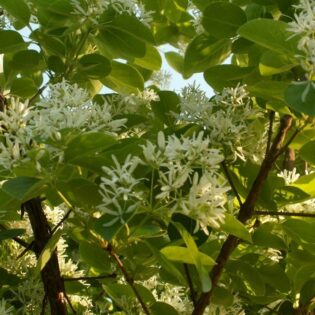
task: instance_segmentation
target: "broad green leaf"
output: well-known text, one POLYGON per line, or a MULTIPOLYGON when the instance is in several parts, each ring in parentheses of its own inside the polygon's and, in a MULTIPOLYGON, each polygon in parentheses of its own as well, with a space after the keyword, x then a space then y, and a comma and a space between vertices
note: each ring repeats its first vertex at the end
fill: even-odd
POLYGON ((12 286, 12 287, 17 285, 18 284, 23 281, 19 277, 14 274, 10 273, 5 269, 1 267, 0 268, 0 285, 3 286, 7 285, 12 286))
POLYGON ((29 23, 30 15, 31 15, 30 10, 28 6, 24 0, 0 0, 0 4, 2 8, 3 8, 11 15, 21 23, 20 28, 24 27, 25 26, 29 23))
POLYGON ((50 238, 41 253, 38 259, 37 264, 35 270, 35 274, 38 275, 46 265, 50 259, 55 250, 56 250, 57 244, 60 238, 64 232, 62 229, 57 229, 57 230, 50 238))
POLYGON ((103 84, 116 91, 122 93, 136 93, 140 90, 144 90, 144 82, 143 78, 139 72, 132 66, 115 61, 112 61, 112 70, 110 74, 105 78, 101 80, 103 84))
POLYGON ((107 252, 103 249, 95 244, 87 242, 88 241, 82 241, 79 246, 80 258, 83 261, 91 267, 95 268, 98 270, 106 272, 110 272, 111 270, 111 261, 109 257, 107 252))
POLYGON ((7 230, 0 230, 0 241, 8 239, 13 239, 13 238, 24 234, 25 230, 26 229, 9 229, 7 230))
POLYGON ((313 198, 315 197, 315 173, 311 173, 311 174, 301 176, 293 183, 290 185, 300 189, 313 198))
POLYGON ((134 64, 142 67, 146 69, 154 71, 160 69, 162 65, 162 59, 158 51, 154 46, 147 44, 146 43, 146 48, 144 57, 140 58, 135 58, 133 62, 134 64))
POLYGON ((307 162, 313 165, 315 165, 315 140, 308 142, 304 145, 302 147, 299 152, 299 154, 302 158, 303 159, 307 162))
POLYGON ((56 183, 56 187, 66 198, 72 205, 85 209, 89 209, 90 207, 94 207, 100 204, 102 200, 102 198, 98 191, 99 187, 94 183, 86 179, 82 178, 75 178, 68 181, 59 181, 56 183))
POLYGON ((247 21, 246 15, 244 11, 238 6, 231 3, 225 2, 215 2, 206 7, 205 11, 203 13, 202 25, 208 33, 218 39, 234 37, 238 28, 247 21))
POLYGON ((285 250, 287 247, 284 241, 277 235, 272 233, 271 229, 266 226, 267 225, 263 225, 256 229, 252 237, 253 241, 254 244, 260 246, 267 248, 275 248, 281 250, 285 250))
MULTIPOLYGON (((167 246, 162 249, 161 252, 166 257, 170 260, 188 264, 195 264, 195 260, 190 256, 189 249, 184 247, 176 246, 167 246)), ((208 266, 212 266, 216 264, 216 263, 212 258, 205 254, 200 252, 198 252, 199 258, 201 262, 202 265, 208 266)))
POLYGON ((184 72, 184 58, 179 54, 175 52, 171 51, 165 53, 165 57, 169 66, 170 66, 176 71, 181 74, 185 75, 184 72))
POLYGON ((270 285, 276 289, 281 292, 286 293, 291 290, 289 279, 284 270, 280 265, 281 264, 274 264, 272 265, 264 265, 259 268, 258 271, 262 278, 264 282, 270 285))
POLYGON ((288 105, 293 109, 301 113, 301 112, 311 116, 315 116, 315 107, 314 103, 315 93, 315 82, 311 81, 304 82, 294 82, 288 86, 285 92, 285 100, 288 105))
POLYGON ((293 282, 294 290, 296 293, 300 292, 300 291, 302 287, 307 281, 311 279, 315 279, 315 263, 313 262, 309 262, 309 264, 301 266, 297 271, 294 276, 293 282))
POLYGON ((17 32, 12 30, 0 30, 0 44, 1 42, 0 49, 0 54, 5 53, 12 53, 24 48, 26 48, 26 44, 23 39, 20 33, 17 32))
POLYGON ((27 70, 34 70, 38 69, 39 66, 42 59, 40 53, 34 50, 22 50, 14 54, 12 61, 12 67, 18 71, 27 70))
POLYGON ((199 251, 197 246, 193 238, 187 231, 180 223, 173 222, 173 223, 176 227, 181 235, 187 247, 190 258, 193 263, 196 267, 200 279, 202 290, 203 292, 207 292, 211 290, 212 285, 211 280, 209 276, 209 272, 207 268, 202 264, 201 256, 199 255, 199 251))
POLYGON ((216 0, 192 0, 192 1, 196 6, 197 7, 202 11, 204 11, 209 4, 215 1, 218 1, 216 0))
POLYGON ((263 76, 269 76, 287 71, 294 67, 296 64, 293 63, 286 55, 275 53, 272 51, 265 51, 261 57, 259 65, 260 74, 263 76))
POLYGON ((247 90, 250 92, 254 95, 262 98, 269 101, 269 100, 284 101, 285 96, 284 95, 286 90, 288 86, 288 83, 283 81, 278 81, 262 80, 264 81, 260 81, 257 83, 252 85, 248 83, 247 90))
POLYGON ((7 212, 14 212, 14 210, 18 210, 20 207, 20 202, 15 197, 8 193, 4 191, 3 186, 2 189, 0 191, 0 219, 2 219, 2 217, 5 217, 7 212))
POLYGON ((35 4, 40 7, 43 8, 49 12, 55 14, 62 15, 68 17, 71 12, 72 12, 74 8, 69 0, 51 0, 48 2, 45 0, 30 0, 35 4))
POLYGON ((216 90, 220 91, 225 87, 234 87, 241 82, 244 77, 252 72, 254 68, 248 67, 241 67, 234 65, 225 64, 223 65, 217 65, 208 69, 204 73, 204 77, 207 83, 216 90))
POLYGON ((150 314, 155 315, 162 315, 160 314, 167 315, 179 315, 179 314, 174 307, 169 304, 162 302, 155 302, 150 308, 150 314))
POLYGON ((44 181, 36 178, 28 177, 17 177, 8 180, 3 184, 2 189, 4 192, 17 199, 21 202, 21 203, 31 199, 40 195, 47 187, 44 181))
POLYGON ((237 261, 237 266, 239 271, 241 274, 242 280, 245 282, 246 286, 254 295, 261 296, 265 295, 265 285, 262 277, 256 268, 253 267, 248 264, 244 263, 238 263, 237 261))
POLYGON ((29 78, 24 77, 22 78, 16 78, 12 83, 11 89, 10 90, 10 94, 24 98, 29 98, 33 96, 37 93, 38 89, 38 88, 33 80, 29 78))
POLYGON ((279 208, 280 208, 286 205, 297 203, 304 201, 308 199, 309 199, 309 195, 302 190, 296 187, 290 186, 284 186, 286 187, 276 188, 273 193, 273 198, 279 208))
POLYGON ((206 36, 203 34, 197 36, 191 41, 186 50, 184 60, 184 67, 185 75, 189 76, 191 74, 204 71, 211 67, 216 65, 222 62, 229 56, 231 47, 231 41, 228 39, 221 39, 217 40, 211 37, 206 36))
POLYGON ((238 31, 238 34, 247 39, 272 51, 289 56, 293 58, 297 53, 297 45, 298 39, 295 35, 293 38, 287 30, 287 25, 285 22, 272 20, 273 19, 256 19, 248 22, 240 27, 238 31), (292 37, 289 39, 290 35, 292 37))
POLYGON ((222 287, 216 286, 213 292, 212 301, 213 304, 220 305, 229 306, 233 304, 234 298, 233 294, 228 290, 222 287))
POLYGON ((61 39, 56 36, 51 36, 47 34, 46 34, 39 30, 36 30, 31 33, 30 37, 35 40, 39 42, 44 52, 49 55, 54 55, 58 56, 62 58, 64 57, 66 52, 66 48, 64 43, 61 39))
POLYGON ((225 219, 224 223, 220 226, 220 229, 241 239, 248 241, 248 242, 252 243, 252 239, 250 234, 249 232, 243 224, 232 215, 230 214, 225 214, 225 219))
POLYGON ((76 160, 80 159, 85 156, 95 154, 100 151, 112 146, 118 142, 112 136, 99 132, 94 132, 92 133, 88 133, 80 135, 75 138, 69 142, 65 151, 65 160, 69 162, 75 163, 76 160))
POLYGON ((79 61, 80 67, 79 71, 84 74, 91 79, 95 79, 96 80, 101 79, 107 76, 111 71, 111 65, 109 60, 103 56, 99 54, 94 53, 92 54, 84 55, 79 61))
POLYGON ((156 117, 164 124, 165 124, 170 127, 174 126, 175 122, 175 120, 174 113, 178 113, 179 111, 179 106, 180 100, 178 96, 175 92, 169 91, 159 91, 158 93, 159 97, 159 101, 154 101, 151 103, 152 109, 156 117))
POLYGON ((287 233, 291 235, 292 238, 296 241, 300 239, 306 242, 311 243, 315 243, 315 232, 314 234, 315 226, 315 222, 313 221, 308 221, 300 219, 295 219, 291 218, 282 223, 282 226, 287 233))

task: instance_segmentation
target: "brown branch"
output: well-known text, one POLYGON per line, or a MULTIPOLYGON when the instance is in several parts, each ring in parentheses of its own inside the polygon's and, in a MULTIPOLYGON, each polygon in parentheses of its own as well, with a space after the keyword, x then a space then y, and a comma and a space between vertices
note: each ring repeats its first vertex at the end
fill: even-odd
POLYGON ((73 314, 77 314, 77 313, 72 305, 71 301, 68 296, 69 295, 65 294, 65 298, 73 314))
POLYGON ((64 221, 68 218, 72 211, 72 209, 70 209, 64 216, 56 226, 52 229, 51 234, 55 234, 53 233, 61 226, 64 221))
MULTIPOLYGON (((28 248, 29 244, 20 238, 18 237, 13 237, 12 239, 20 245, 25 248, 28 248)), ((0 229, 3 230, 8 230, 8 229, 5 225, 1 224, 0 225, 0 229)))
POLYGON ((149 309, 148 309, 141 296, 138 290, 135 286, 134 283, 134 279, 129 275, 122 262, 118 256, 114 251, 112 246, 110 243, 106 243, 106 245, 104 247, 108 252, 110 256, 114 259, 118 267, 121 271, 127 283, 129 284, 133 291, 143 310, 146 315, 150 315, 149 309))
POLYGON ((229 173, 229 171, 225 162, 226 161, 222 161, 221 164, 222 168, 229 183, 238 201, 240 207, 241 205, 242 207, 242 202, 239 194, 237 190, 229 173))
POLYGON ((306 217, 315 218, 315 213, 295 212, 287 212, 269 211, 264 211, 256 210, 255 212, 254 210, 254 215, 258 215, 281 216, 291 216, 302 217, 306 217))
POLYGON ((34 242, 33 240, 21 253, 21 255, 20 253, 17 257, 17 259, 19 259, 25 255, 28 251, 33 250, 34 242))
POLYGON ((74 277, 68 278, 62 277, 62 280, 65 281, 69 282, 73 281, 88 280, 86 281, 91 280, 107 279, 110 278, 115 278, 118 276, 114 273, 112 274, 100 276, 86 277, 74 277))
POLYGON ((266 151, 265 156, 267 156, 270 149, 272 137, 273 129, 273 125, 275 114, 275 112, 274 111, 270 111, 269 116, 269 126, 267 140, 266 151))
POLYGON ((197 304, 197 302, 196 293, 194 289, 192 279, 190 274, 188 265, 183 263, 185 272, 189 287, 190 295, 191 300, 194 306, 195 308, 197 304))
MULTIPOLYGON (((45 293, 49 302, 51 314, 66 315, 67 313, 65 299, 65 288, 60 273, 57 251, 55 250, 52 254, 49 261, 41 271, 41 276, 44 287, 45 293)), ((34 238, 34 251, 37 258, 38 258, 45 247, 51 235, 51 230, 41 204, 40 198, 33 198, 23 204, 23 207, 27 213, 32 227, 34 238)))
MULTIPOLYGON (((254 181, 246 199, 240 208, 238 218, 243 224, 254 215, 254 208, 260 193, 269 173, 271 170, 277 157, 288 145, 283 146, 284 141, 289 130, 292 124, 292 116, 286 115, 281 118, 279 129, 268 152, 263 161, 259 171, 254 181)), ((213 291, 217 285, 222 274, 224 268, 230 256, 238 245, 239 239, 233 235, 229 235, 224 243, 216 260, 216 264, 212 270, 210 276, 212 283, 212 289, 208 292, 202 293, 194 310, 192 315, 202 315, 210 302, 213 291)))
POLYGON ((46 84, 40 88, 39 89, 34 96, 30 98, 29 103, 30 106, 40 94, 41 95, 42 92, 48 87, 49 83, 46 84))

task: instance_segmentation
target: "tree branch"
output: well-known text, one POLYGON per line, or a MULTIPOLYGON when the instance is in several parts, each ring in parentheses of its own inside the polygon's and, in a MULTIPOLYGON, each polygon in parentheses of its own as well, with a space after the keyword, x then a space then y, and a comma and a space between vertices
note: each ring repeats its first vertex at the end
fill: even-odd
POLYGON ((273 216, 289 216, 304 217, 315 218, 315 213, 295 212, 287 212, 269 211, 264 211, 256 210, 255 212, 254 210, 254 215, 261 215, 268 216, 266 215, 273 216))
POLYGON ((72 209, 70 209, 64 216, 56 226, 52 229, 51 234, 55 234, 53 233, 61 226, 64 221, 68 218, 72 211, 72 209))
POLYGON ((122 262, 118 256, 114 251, 112 246, 110 243, 106 243, 105 247, 104 245, 103 247, 107 250, 109 254, 115 261, 118 267, 121 271, 127 283, 129 284, 133 291, 143 310, 146 315, 150 315, 149 309, 148 309, 141 296, 134 284, 134 279, 129 275, 122 262))
POLYGON ((273 129, 273 125, 275 114, 275 112, 274 111, 270 111, 269 116, 269 124, 267 140, 266 151, 265 156, 267 156, 270 149, 272 137, 273 129))
MULTIPOLYGON (((29 246, 29 244, 20 238, 18 237, 13 237, 12 239, 20 245, 25 248, 28 248, 29 246)), ((9 230, 5 225, 1 224, 0 225, 0 229, 5 231, 8 230, 9 230)))
MULTIPOLYGON (((269 173, 273 167, 274 163, 280 152, 288 146, 287 145, 283 146, 284 141, 289 130, 292 124, 292 116, 286 115, 281 118, 279 129, 268 152, 263 161, 259 171, 254 181, 246 199, 240 208, 238 216, 238 220, 244 223, 254 215, 254 208, 260 193, 269 173)), ((212 287, 210 291, 202 294, 199 299, 197 305, 191 315, 202 315, 205 309, 209 303, 214 289, 217 285, 227 261, 232 253, 238 245, 239 239, 233 235, 229 235, 224 243, 216 260, 216 264, 212 270, 210 276, 212 283, 212 287)))
POLYGON ((81 276, 83 277, 74 277, 68 278, 62 277, 62 280, 65 281, 71 282, 71 281, 90 280, 109 279, 107 278, 115 278, 118 276, 114 273, 112 274, 100 276, 87 277, 81 276))
POLYGON ((229 173, 229 171, 225 162, 226 161, 222 161, 221 164, 222 168, 229 183, 238 201, 240 207, 241 205, 242 207, 242 202, 239 194, 237 190, 229 173))

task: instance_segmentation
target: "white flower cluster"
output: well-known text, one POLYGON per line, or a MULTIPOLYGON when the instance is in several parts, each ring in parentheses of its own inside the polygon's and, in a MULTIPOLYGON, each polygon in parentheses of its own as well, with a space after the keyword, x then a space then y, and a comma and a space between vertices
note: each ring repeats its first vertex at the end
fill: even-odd
POLYGON ((244 86, 239 85, 234 88, 225 88, 222 92, 217 94, 209 100, 203 91, 200 90, 199 87, 194 84, 183 89, 181 103, 181 112, 178 118, 182 121, 192 122, 200 125, 206 130, 213 145, 224 149, 226 157, 237 155, 243 155, 246 150, 242 150, 240 154, 239 148, 243 146, 244 139, 248 143, 251 136, 248 132, 248 126, 252 118, 257 118, 259 112, 253 108, 251 100, 244 86))
POLYGON ((27 125, 30 118, 30 109, 27 102, 23 103, 15 99, 11 99, 9 105, 5 105, 3 112, 0 111, 0 165, 6 169, 10 169, 12 165, 25 155, 30 146, 30 142, 32 138, 32 134, 28 128, 27 125))
POLYGON ((307 73, 310 80, 315 73, 315 0, 300 0, 299 4, 295 6, 297 12, 294 16, 295 20, 289 23, 288 30, 293 33, 293 36, 297 35, 301 37, 298 43, 298 49, 304 54, 298 56, 302 67, 307 73))
POLYGON ((152 20, 152 11, 146 11, 142 4, 134 0, 74 0, 70 0, 74 8, 73 14, 81 16, 83 20, 88 20, 95 24, 98 24, 97 19, 102 13, 110 8, 114 10, 119 14, 123 14, 134 15, 138 17, 143 23, 148 25, 152 20))
POLYGON ((170 136, 166 140, 164 135, 161 131, 158 135, 158 140, 156 145, 149 141, 143 148, 144 157, 146 162, 154 168, 158 170, 161 193, 157 195, 157 199, 163 200, 173 205, 172 210, 181 212, 197 220, 197 228, 200 227, 206 230, 206 226, 210 225, 217 228, 223 222, 225 209, 227 187, 225 181, 219 174, 218 170, 220 162, 222 162, 224 158, 219 149, 210 149, 210 139, 201 132, 197 135, 193 135, 191 138, 183 137, 180 139, 174 135, 170 136), (185 194, 181 190, 189 183, 189 192, 185 194), (201 171, 203 175, 199 175, 201 171))
POLYGON ((63 129, 74 130, 75 133, 79 132, 102 131, 111 134, 115 134, 123 127, 127 120, 125 119, 113 119, 112 114, 112 107, 110 103, 105 101, 100 105, 92 102, 87 92, 83 89, 79 88, 76 84, 72 85, 65 81, 50 85, 48 94, 44 97, 33 107, 29 107, 27 102, 23 103, 18 100, 11 99, 2 112, 0 110, 0 165, 5 169, 9 170, 16 164, 27 157, 27 152, 36 146, 35 139, 46 139, 51 138, 55 140, 60 139, 60 131, 63 129))
POLYGON ((67 128, 72 128, 84 131, 96 131, 100 130, 112 133, 119 131, 121 127, 125 124, 126 119, 112 120, 111 107, 109 103, 105 103, 101 105, 94 104, 91 100, 86 90, 79 88, 76 84, 72 85, 65 81, 51 85, 47 96, 42 98, 37 104, 37 109, 32 111, 32 123, 33 133, 43 138, 55 137, 57 140, 60 130, 67 128))
POLYGON ((104 175, 101 179, 100 192, 102 196, 103 202, 99 207, 100 211, 113 217, 113 219, 103 225, 107 227, 114 224, 119 221, 121 224, 125 224, 124 215, 132 213, 141 203, 142 196, 141 192, 137 192, 135 187, 140 183, 140 180, 135 178, 133 174, 140 162, 139 158, 128 155, 124 163, 121 165, 115 156, 112 157, 114 162, 114 167, 103 167, 104 175))
POLYGON ((295 167, 292 171, 284 170, 277 174, 277 176, 284 179, 286 185, 289 185, 296 181, 300 176, 300 174, 296 172, 296 168, 295 167))

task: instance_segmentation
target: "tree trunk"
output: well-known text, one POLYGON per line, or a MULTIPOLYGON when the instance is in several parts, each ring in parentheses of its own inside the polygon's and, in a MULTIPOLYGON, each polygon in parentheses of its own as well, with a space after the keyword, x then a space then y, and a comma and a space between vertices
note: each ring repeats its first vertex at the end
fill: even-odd
MULTIPOLYGON (((51 312, 52 315, 63 315, 67 314, 66 308, 64 283, 61 277, 56 249, 48 262, 41 272, 41 277, 44 285, 45 295, 49 303, 51 312)), ((22 205, 23 209, 27 212, 30 221, 34 236, 34 251, 37 259, 51 236, 51 230, 44 212, 39 198, 33 198, 22 205)))

